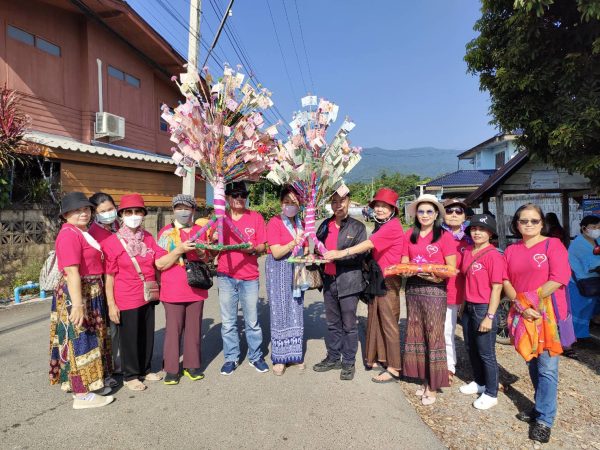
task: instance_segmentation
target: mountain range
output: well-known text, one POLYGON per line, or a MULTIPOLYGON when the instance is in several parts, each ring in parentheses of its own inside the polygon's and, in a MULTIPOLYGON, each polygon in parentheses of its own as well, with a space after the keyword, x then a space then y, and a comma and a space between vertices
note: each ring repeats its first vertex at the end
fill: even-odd
POLYGON ((362 181, 369 181, 379 175, 384 171, 388 173, 416 174, 425 177, 434 177, 457 170, 458 161, 457 156, 461 151, 450 149, 442 149, 431 147, 424 147, 407 149, 389 150, 377 147, 363 148, 361 153, 362 159, 345 178, 347 183, 362 181))

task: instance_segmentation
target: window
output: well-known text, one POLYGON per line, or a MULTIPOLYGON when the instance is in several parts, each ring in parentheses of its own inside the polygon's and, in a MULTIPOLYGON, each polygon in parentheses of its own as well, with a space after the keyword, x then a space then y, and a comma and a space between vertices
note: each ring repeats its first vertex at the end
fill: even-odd
POLYGON ((126 82, 130 85, 134 87, 139 88, 141 84, 140 79, 122 71, 110 65, 108 67, 108 74, 113 77, 126 82))
POLYGON ((61 48, 58 46, 40 37, 27 32, 14 26, 8 25, 7 30, 8 36, 12 38, 28 45, 34 46, 42 51, 51 55, 61 57, 61 48))
POLYGON ((162 118, 162 113, 163 113, 162 109, 162 105, 159 105, 159 127, 160 131, 164 132, 168 132, 169 130, 169 126, 167 122, 162 118))
POLYGON ((505 164, 505 151, 500 151, 502 152, 496 153, 495 158, 495 168, 497 169, 501 167, 505 164))

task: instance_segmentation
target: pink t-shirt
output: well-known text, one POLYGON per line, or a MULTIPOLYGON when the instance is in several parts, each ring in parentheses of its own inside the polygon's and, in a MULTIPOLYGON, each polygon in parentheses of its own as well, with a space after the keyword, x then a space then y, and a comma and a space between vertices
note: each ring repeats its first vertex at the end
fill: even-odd
MULTIPOLYGON (((266 226, 266 231, 267 241, 270 246, 275 245, 279 245, 283 246, 288 244, 294 239, 286 227, 280 215, 271 218, 266 226)), ((296 229, 295 222, 293 224, 294 230, 296 229)))
POLYGON ((93 222, 89 229, 90 234, 96 241, 102 245, 103 241, 112 235, 113 233, 95 222, 93 222))
POLYGON ((103 262, 103 253, 95 248, 87 242, 81 230, 70 224, 63 224, 55 242, 55 248, 58 266, 59 271, 64 271, 64 267, 75 266, 79 266, 79 270, 80 276, 93 275, 99 275, 104 273, 103 262))
POLYGON ((417 243, 415 245, 409 240, 412 233, 412 228, 405 233, 406 241, 406 246, 402 255, 409 257, 410 262, 421 264, 423 263, 440 264, 446 264, 445 257, 455 255, 456 251, 455 241, 450 233, 443 231, 437 242, 432 243, 433 235, 433 231, 429 232, 425 237, 418 235, 417 243))
MULTIPOLYGON (((254 280, 259 277, 258 264, 258 257, 236 250, 224 251, 218 256, 218 273, 240 280, 254 280)), ((232 220, 236 227, 246 238, 255 247, 266 242, 266 226, 263 217, 257 212, 247 209, 239 220, 232 220)), ((243 242, 230 230, 228 226, 223 226, 224 245, 231 245, 240 244, 243 242)))
MULTIPOLYGON (((336 225, 336 222, 333 218, 328 224, 328 233, 324 243, 325 248, 329 250, 337 249, 338 239, 339 233, 339 229, 336 225)), ((337 272, 336 271, 336 266, 334 262, 325 264, 324 269, 325 274, 335 276, 337 272)))
MULTIPOLYGON (((195 288, 190 287, 187 282, 187 275, 185 269, 185 265, 180 265, 181 259, 168 269, 161 272, 161 278, 160 300, 169 303, 184 303, 205 300, 208 296, 208 291, 203 289, 195 288)), ((194 225, 189 231, 179 230, 179 234, 182 242, 188 240, 202 229, 199 225, 194 225)), ((186 252, 186 258, 190 261, 198 261, 200 259, 195 251, 186 252)), ((173 225, 168 225, 159 230, 158 237, 159 241, 163 233, 169 232, 173 229, 173 225)), ((157 259, 169 252, 162 248, 155 253, 157 259)), ((201 236, 199 240, 204 241, 205 236, 201 236)))
MULTIPOLYGON (((457 276, 448 278, 446 282, 447 292, 447 304, 454 305, 461 304, 465 298, 464 285, 465 281, 464 276, 461 271, 457 276)), ((460 269, 463 258, 463 255, 468 246, 467 240, 457 240, 452 237, 452 241, 455 246, 456 256, 456 267, 460 269)))
POLYGON ((374 247, 372 253, 374 259, 380 267, 382 271, 391 265, 400 263, 404 247, 404 232, 401 224, 398 219, 394 218, 381 226, 378 231, 372 234, 369 238, 374 247))
MULTIPOLYGON (((121 310, 129 310, 141 307, 145 304, 143 290, 143 283, 136 270, 130 257, 116 235, 115 234, 103 241, 103 246, 106 256, 106 274, 114 274, 114 296, 117 307, 121 310)), ((154 262, 157 257, 165 252, 158 246, 150 233, 144 230, 144 236, 143 240, 148 249, 147 254, 143 257, 139 255, 135 257, 146 281, 156 281, 156 271, 154 262)))
POLYGON ((554 281, 563 285, 555 293, 560 319, 566 318, 567 309, 565 287, 569 282, 571 275, 567 249, 558 238, 548 238, 528 248, 521 241, 508 247, 505 252, 505 256, 507 267, 504 278, 509 280, 518 293, 535 291, 548 281, 554 281))
POLYGON ((502 284, 505 271, 505 259, 494 246, 481 249, 478 255, 473 256, 471 246, 466 250, 462 259, 461 271, 464 275, 465 279, 465 298, 469 303, 487 304, 489 303, 492 290, 492 284, 502 284), (476 257, 477 259, 473 262, 476 257))

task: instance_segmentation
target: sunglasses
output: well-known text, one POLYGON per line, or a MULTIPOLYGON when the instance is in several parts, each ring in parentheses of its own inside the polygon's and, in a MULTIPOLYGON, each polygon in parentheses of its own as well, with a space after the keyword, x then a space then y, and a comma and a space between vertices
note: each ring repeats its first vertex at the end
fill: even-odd
POLYGON ((239 199, 239 198, 243 199, 247 199, 249 195, 248 193, 234 193, 230 194, 230 197, 234 199, 239 199))
POLYGON ((522 225, 526 225, 530 223, 533 225, 537 225, 541 223, 543 221, 540 219, 520 219, 519 218, 518 223, 522 225))
POLYGON ((417 213, 420 216, 430 215, 434 215, 436 211, 432 210, 418 210, 417 213))
POLYGON ((446 214, 452 214, 454 213, 458 215, 464 214, 464 209, 461 207, 449 207, 445 209, 446 214))

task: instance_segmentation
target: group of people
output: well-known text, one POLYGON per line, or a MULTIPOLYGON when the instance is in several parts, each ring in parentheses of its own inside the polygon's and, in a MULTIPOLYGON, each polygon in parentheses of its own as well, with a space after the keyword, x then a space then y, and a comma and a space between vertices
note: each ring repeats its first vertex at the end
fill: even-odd
MULTIPOLYGON (((568 254, 563 242, 545 233, 545 216, 537 205, 527 204, 517 209, 510 229, 520 240, 502 254, 491 242, 496 236, 495 217, 483 213, 466 220, 467 205, 455 198, 440 203, 435 196, 424 194, 409 206, 415 223, 405 232, 398 217, 397 193, 382 187, 369 205, 374 211, 375 229, 369 237, 364 224, 348 215, 350 193, 338 190, 330 199, 333 214, 320 225, 316 235, 327 247, 321 272, 327 329, 325 358, 312 368, 317 372, 340 370, 340 380, 353 380, 358 346, 357 307, 360 298, 369 300, 364 366, 378 372, 371 380, 376 383, 395 383, 403 376, 423 381, 416 391, 423 405, 433 405, 440 388, 451 386, 456 370, 455 327, 460 317, 474 380, 460 387, 460 393, 478 396, 472 406, 487 410, 498 403, 498 367, 495 354, 495 340, 498 321, 496 313, 503 291, 512 302, 513 325, 538 323, 542 314, 555 325, 568 315, 567 287, 577 289, 576 280, 599 275, 588 271, 598 265, 600 218, 584 218, 581 236, 572 244, 578 253, 568 254), (399 263, 439 264, 460 270, 457 276, 412 272, 406 274, 407 329, 402 347, 399 324, 402 277, 383 277, 384 268, 399 263), (571 279, 570 259, 576 276, 571 279)), ((201 227, 194 222, 196 203, 192 196, 180 194, 173 198, 173 220, 154 237, 142 227, 147 210, 140 194, 123 195, 118 206, 108 194, 98 193, 89 198, 77 191, 63 197, 60 214, 64 222, 56 240, 56 254, 62 278, 52 300, 50 381, 73 393, 73 407, 77 409, 109 405, 115 370, 122 373, 125 387, 135 391, 145 390, 148 382, 163 380, 168 385, 176 385, 182 375, 196 381, 205 377, 201 371, 201 326, 206 290, 187 285, 186 262, 213 259, 216 254, 196 248, 196 242, 212 240, 211 232, 200 234, 201 227), (166 320, 163 360, 164 376, 151 371, 153 348, 155 299, 164 304, 166 320), (160 289, 153 298, 156 274, 160 272, 160 289), (179 342, 183 336, 183 363, 181 368, 179 342)), ((229 218, 242 235, 223 228, 224 245, 249 244, 217 253, 217 275, 224 359, 220 374, 231 375, 240 363, 240 340, 236 322, 239 306, 243 312, 248 361, 260 374, 270 371, 262 352, 263 335, 258 319, 259 255, 266 252, 266 287, 270 312, 272 372, 281 377, 290 366, 305 371, 303 308, 305 285, 297 282, 298 266, 286 261, 305 236, 299 196, 292 187, 284 187, 280 193, 281 213, 266 223, 260 214, 247 208, 248 189, 243 182, 235 182, 225 187, 229 218)), ((535 392, 535 408, 518 414, 518 419, 532 423, 530 438, 547 443, 557 410, 558 360, 562 349, 549 340, 536 343, 537 353, 525 357, 535 392)), ((591 317, 596 299, 584 298, 579 309, 591 317)), ((587 333, 583 322, 575 327, 583 334, 587 333)))

